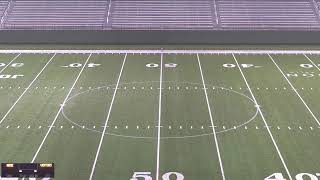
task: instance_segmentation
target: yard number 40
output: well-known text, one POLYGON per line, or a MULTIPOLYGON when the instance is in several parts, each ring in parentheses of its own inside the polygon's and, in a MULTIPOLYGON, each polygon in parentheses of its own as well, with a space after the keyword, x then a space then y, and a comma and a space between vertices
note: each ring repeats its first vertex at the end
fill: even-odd
MULTIPOLYGON (((152 180, 151 173, 152 172, 134 172, 134 173, 131 179, 129 180, 152 180)), ((174 180, 184 180, 184 176, 180 173, 176 172, 170 172, 163 174, 162 179, 163 180, 170 180, 170 177, 174 177, 175 176, 174 180)))
MULTIPOLYGON (((318 177, 312 174, 306 173, 299 173, 301 174, 297 174, 295 177, 296 180, 318 180, 318 177)), ((283 175, 282 173, 275 173, 265 178, 264 180, 286 180, 283 175)))

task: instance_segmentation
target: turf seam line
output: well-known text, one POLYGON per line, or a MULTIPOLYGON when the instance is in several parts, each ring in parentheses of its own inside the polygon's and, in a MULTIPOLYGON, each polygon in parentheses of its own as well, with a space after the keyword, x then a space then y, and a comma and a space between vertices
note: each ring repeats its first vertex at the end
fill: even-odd
POLYGON ((104 127, 100 140, 95 157, 92 167, 90 175, 89 180, 92 180, 95 170, 96 165, 99 155, 101 149, 102 143, 104 139, 107 127, 111 112, 115 97, 117 92, 121 77, 125 63, 127 58, 127 54, 125 54, 122 65, 120 71, 117 81, 116 88, 114 91, 113 95, 109 108, 106 120, 105 121, 104 127))
POLYGON ((270 136, 276 150, 280 159, 281 160, 284 167, 290 180, 293 180, 290 172, 289 169, 288 169, 283 157, 277 144, 270 130, 268 123, 267 123, 265 118, 261 110, 260 106, 257 101, 253 93, 245 76, 237 60, 237 59, 233 53, 232 55, 234 60, 237 65, 237 66, 244 81, 257 107, 263 121, 270 136))
MULTIPOLYGON (((56 55, 57 54, 54 54, 45 65, 36 76, 31 82, 28 86, 22 93, 10 108, 2 118, 0 121, 0 124, 2 124, 2 123, 8 115, 13 109, 20 100, 24 95, 30 88, 33 84, 46 68, 49 65, 56 55)), ((18 58, 20 56, 19 54, 18 58)))
POLYGON ((57 113, 48 130, 42 141, 33 157, 31 161, 32 164, 35 160, 42 147, 46 140, 49 134, 54 126, 54 125, 60 114, 66 101, 70 95, 74 86, 75 86, 83 71, 87 65, 88 62, 91 57, 92 54, 90 54, 87 59, 85 63, 81 69, 73 84, 70 89, 62 104, 62 106, 61 104, 57 113))
POLYGON ((282 70, 275 61, 273 57, 269 54, 268 55, 269 57, 274 64, 286 80, 296 94, 302 102, 312 116, 319 126, 320 126, 320 123, 318 119, 314 114, 310 108, 306 103, 304 99, 301 96, 293 85, 290 81, 286 76, 282 70))
POLYGON ((163 63, 163 54, 161 54, 160 63, 160 75, 159 90, 159 96, 158 118, 158 125, 157 130, 158 128, 157 137, 157 150, 156 169, 156 180, 159 180, 159 176, 160 162, 160 147, 161 129, 161 114, 162 96, 162 87, 163 63))
POLYGON ((201 65, 199 54, 197 54, 197 59, 200 72, 204 91, 207 104, 208 111, 211 123, 214 139, 218 157, 219 162, 220 166, 221 176, 222 174, 222 180, 225 180, 225 177, 223 165, 220 153, 220 151, 217 136, 214 123, 213 124, 213 120, 212 113, 210 103, 208 97, 206 86, 205 82, 201 65))

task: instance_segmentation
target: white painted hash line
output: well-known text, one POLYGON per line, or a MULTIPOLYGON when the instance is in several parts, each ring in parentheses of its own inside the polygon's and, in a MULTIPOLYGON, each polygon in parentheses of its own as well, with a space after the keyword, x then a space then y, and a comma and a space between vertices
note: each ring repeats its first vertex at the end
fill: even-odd
MULTIPOLYGON (((48 136, 54 126, 55 123, 58 118, 59 115, 63 108, 63 106, 60 106, 60 107, 55 117, 50 126, 50 127, 47 132, 38 148, 31 161, 32 164, 35 160, 42 147, 48 136)), ((92 54, 90 54, 87 59, 84 65, 80 71, 74 82, 69 91, 62 104, 64 105, 71 93, 73 89, 81 75, 83 71, 86 66, 86 65, 91 57, 92 54)))
POLYGON ((213 121, 212 113, 208 97, 207 90, 205 82, 201 65, 200 59, 198 53, 197 55, 198 64, 200 71, 201 77, 204 91, 207 104, 207 106, 211 123, 214 139, 219 161, 220 167, 222 178, 224 180, 225 180, 225 177, 223 165, 220 153, 219 145, 218 142, 217 135, 213 121))
POLYGON ((0 124, 2 124, 4 120, 5 120, 8 115, 13 109, 20 100, 24 95, 30 88, 33 84, 46 68, 49 65, 56 55, 57 54, 54 54, 45 65, 41 70, 31 82, 28 86, 18 98, 6 113, 2 118, 0 121, 0 124))
POLYGON ((231 55, 233 56, 235 63, 236 63, 242 77, 245 82, 246 85, 256 105, 267 130, 269 134, 275 148, 282 163, 285 169, 290 180, 293 180, 290 172, 289 169, 288 169, 283 157, 277 144, 271 132, 268 124, 261 110, 260 106, 257 101, 254 95, 246 78, 239 64, 237 59, 234 54, 231 55))
POLYGON ((122 74, 125 63, 126 62, 127 54, 125 54, 121 68, 118 78, 115 90, 114 91, 113 95, 108 112, 107 117, 105 121, 104 127, 103 130, 100 140, 95 157, 92 167, 90 175, 89 180, 92 180, 95 170, 96 165, 99 155, 106 131, 108 123, 111 113, 112 108, 114 101, 118 88, 119 84, 122 74))
POLYGON ((161 54, 160 65, 160 74, 159 91, 159 99, 158 104, 159 102, 158 115, 158 124, 157 129, 158 127, 157 138, 157 148, 156 169, 156 180, 159 180, 160 162, 160 147, 161 129, 161 114, 162 96, 162 85, 163 63, 163 54, 161 54))

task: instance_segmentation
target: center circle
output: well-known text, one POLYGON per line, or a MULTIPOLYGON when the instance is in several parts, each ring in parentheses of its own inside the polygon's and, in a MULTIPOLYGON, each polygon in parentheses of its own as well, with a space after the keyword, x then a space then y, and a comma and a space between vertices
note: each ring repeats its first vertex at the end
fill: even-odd
MULTIPOLYGON (((227 126, 222 126, 223 128, 216 129, 216 134, 224 133, 235 130, 252 122, 258 114, 258 110, 253 99, 243 93, 237 91, 230 88, 215 86, 210 85, 206 84, 207 91, 209 97, 211 90, 215 90, 214 94, 220 92, 218 98, 226 98, 223 96, 232 96, 228 101, 235 99, 235 102, 228 102, 231 104, 237 103, 237 101, 245 101, 253 106, 252 107, 251 114, 241 113, 248 117, 246 117, 240 120, 236 120, 236 122, 229 122, 234 124, 227 126)), ((99 126, 89 126, 82 121, 82 123, 78 120, 74 118, 70 118, 70 114, 80 114, 80 118, 82 112, 77 111, 78 108, 74 108, 77 110, 73 110, 68 114, 66 111, 70 104, 73 106, 84 106, 75 102, 81 97, 86 99, 91 96, 94 105, 94 98, 105 98, 96 94, 101 93, 105 93, 101 91, 108 90, 112 90, 108 92, 113 92, 116 86, 115 84, 93 88, 89 87, 88 89, 73 95, 67 99, 62 109, 62 114, 66 120, 75 126, 85 130, 91 131, 97 133, 102 133, 103 125, 99 126)), ((122 83, 118 85, 118 90, 121 89, 129 91, 132 90, 142 90, 147 88, 152 89, 159 92, 159 81, 148 81, 146 82, 134 82, 122 83)), ((204 93, 203 84, 199 83, 186 82, 162 81, 163 87, 170 89, 196 90, 200 90, 201 93, 204 93)), ((169 139, 188 138, 206 136, 212 135, 212 125, 211 127, 211 131, 204 131, 200 133, 192 134, 185 134, 177 133, 180 135, 161 136, 161 139, 169 139)), ((105 134, 113 136, 128 138, 149 139, 155 139, 158 137, 152 136, 148 136, 129 134, 125 134, 106 131, 105 134)), ((231 114, 230 116, 234 117, 238 117, 238 115, 231 114)), ((86 102, 90 107, 90 99, 86 102)), ((234 119, 229 117, 223 117, 229 119, 234 119)), ((225 105, 220 107, 225 109, 225 105)), ((230 108, 229 103, 226 107, 230 108)), ((227 103, 227 101, 225 102, 222 100, 223 103, 227 103)), ((118 92, 117 96, 120 94, 118 92)))

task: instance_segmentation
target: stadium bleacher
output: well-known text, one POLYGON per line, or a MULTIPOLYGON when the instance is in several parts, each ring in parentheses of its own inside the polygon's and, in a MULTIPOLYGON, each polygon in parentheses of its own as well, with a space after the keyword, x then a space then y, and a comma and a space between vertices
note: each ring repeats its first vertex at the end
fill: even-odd
POLYGON ((241 28, 248 29, 252 28, 257 29, 290 28, 314 28, 319 27, 319 23, 316 15, 313 10, 312 3, 308 0, 271 0, 267 1, 263 0, 218 0, 219 12, 220 17, 221 21, 221 26, 227 28, 241 28))
POLYGON ((6 19, 4 23, 5 28, 15 28, 19 29, 21 28, 25 29, 34 28, 81 28, 100 29, 103 27, 108 1, 104 0, 92 0, 88 1, 78 0, 67 1, 55 0, 14 0, 13 3, 13 7, 10 11, 10 15, 6 19))
POLYGON ((195 0, 161 0, 163 1, 155 0, 119 0, 112 3, 111 8, 111 24, 112 28, 119 29, 117 28, 124 29, 128 28, 131 29, 212 29, 214 26, 214 17, 212 7, 212 0, 193 1, 195 0))
POLYGON ((2 24, 2 23, 4 20, 5 13, 8 5, 8 1, 0 1, 0 18, 1 16, 0 23, 0 27, 2 24))
POLYGON ((0 2, 1 29, 84 29, 107 30, 113 29, 117 30, 121 29, 126 30, 219 30, 239 29, 242 30, 259 29, 263 30, 284 29, 294 28, 304 30, 309 30, 320 29, 320 0, 196 0, 106 0, 9 0, 0 2))

